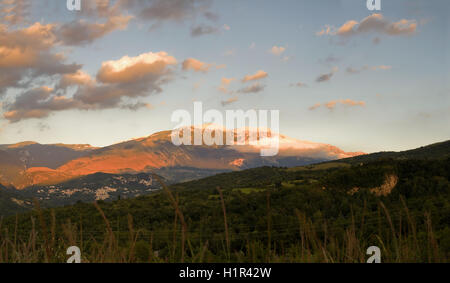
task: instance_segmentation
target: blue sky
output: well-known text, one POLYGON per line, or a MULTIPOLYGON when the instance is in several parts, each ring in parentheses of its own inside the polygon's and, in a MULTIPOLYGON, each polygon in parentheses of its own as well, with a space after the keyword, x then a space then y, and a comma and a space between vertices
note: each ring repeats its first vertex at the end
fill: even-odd
MULTIPOLYGON (((55 41, 45 52, 63 53, 67 64, 74 63, 82 65, 80 70, 95 78, 104 62, 149 53, 165 52, 177 60, 177 64, 168 66, 171 71, 166 82, 157 85, 162 89, 159 93, 150 91, 132 101, 152 105, 135 110, 123 109, 120 104, 104 107, 71 106, 63 110, 52 109, 37 117, 26 115, 13 121, 5 113, 23 111, 16 99, 32 87, 9 87, 0 98, 3 107, 0 111, 0 143, 12 143, 29 140, 45 143, 87 143, 97 146, 103 146, 173 128, 170 116, 175 109, 193 110, 193 100, 202 101, 205 109, 280 109, 280 129, 283 134, 298 139, 333 144, 347 151, 365 151, 402 150, 450 139, 450 22, 448 1, 383 1, 377 22, 372 11, 367 10, 365 1, 348 0, 344 1, 286 1, 202 0, 193 10, 177 8, 177 14, 168 14, 167 18, 142 17, 139 8, 120 8, 118 14, 133 16, 123 29, 115 29, 84 44, 68 44, 55 41), (207 71, 183 70, 182 63, 190 57, 210 65, 207 71), (254 74, 260 70, 267 72, 267 77, 247 83, 241 81, 245 76, 254 74), (190 31, 198 26, 210 28, 211 33, 193 36, 190 31), (228 93, 220 92, 221 78, 236 78, 227 87, 228 93), (357 22, 349 33, 340 33, 339 28, 349 21, 357 22), (257 83, 259 91, 244 93, 238 91, 257 83), (359 32, 359 26, 363 26, 364 18, 369 26, 367 30, 359 32), (328 26, 332 27, 328 34, 318 35, 328 26), (326 81, 318 82, 319 76, 330 75, 326 81), (222 102, 229 99, 237 100, 223 107, 222 102), (278 55, 271 51, 274 46, 282 50, 278 55), (206 17, 205 10, 213 15, 212 19, 206 17)), ((33 1, 30 14, 23 21, 14 24, 6 21, 7 35, 36 23, 61 25, 81 21, 104 24, 109 18, 67 11, 63 2, 33 1)), ((34 87, 45 86, 55 88, 62 74, 32 78, 34 87)), ((62 96, 71 99, 77 89, 71 88, 62 96)), ((0 64, 0 75, 9 71, 0 64)), ((147 3, 150 8, 159 1, 155 0, 147 3)), ((40 112, 45 102, 39 101, 40 112)), ((125 93, 122 103, 129 98, 125 93)))

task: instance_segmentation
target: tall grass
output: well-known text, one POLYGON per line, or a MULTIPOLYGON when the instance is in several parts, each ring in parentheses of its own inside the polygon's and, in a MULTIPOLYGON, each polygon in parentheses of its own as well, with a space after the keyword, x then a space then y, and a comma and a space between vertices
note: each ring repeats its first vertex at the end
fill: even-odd
POLYGON ((226 250, 228 258, 229 261, 230 257, 230 242, 228 228, 227 217, 225 203, 222 191, 220 187, 217 187, 217 189, 219 193, 220 198, 223 212, 224 222, 225 232, 226 244, 227 248, 226 250))
POLYGON ((184 216, 179 207, 178 201, 175 198, 172 193, 169 187, 162 181, 161 177, 155 174, 152 175, 156 178, 156 179, 162 186, 164 190, 167 194, 169 197, 169 199, 174 207, 175 213, 178 217, 181 223, 182 227, 182 231, 181 252, 181 261, 183 264, 185 257, 185 245, 187 234, 187 224, 186 224, 184 216))

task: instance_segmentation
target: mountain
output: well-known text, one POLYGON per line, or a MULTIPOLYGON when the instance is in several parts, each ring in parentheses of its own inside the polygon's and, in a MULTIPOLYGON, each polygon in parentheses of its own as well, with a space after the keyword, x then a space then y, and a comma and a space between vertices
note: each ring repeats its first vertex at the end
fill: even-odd
POLYGON ((415 149, 397 152, 381 152, 363 155, 353 157, 340 160, 341 162, 352 163, 365 163, 377 160, 384 159, 405 160, 409 159, 426 160, 442 160, 446 159, 450 157, 450 140, 442 142, 436 143, 418 148, 415 149))
POLYGON ((0 145, 0 183, 7 185, 12 185, 18 188, 22 188, 34 182, 28 171, 31 168, 48 168, 48 170, 55 169, 70 161, 86 155, 95 149, 89 145, 68 145, 62 144, 44 145, 33 142, 22 142, 22 143, 7 145, 0 145))
POLYGON ((89 145, 68 145, 62 144, 44 145, 33 142, 23 142, 18 144, 8 145, 0 145, 0 149, 9 153, 21 161, 26 168, 37 167, 47 167, 53 169, 55 169, 71 160, 79 158, 85 155, 89 152, 95 149, 89 145))
MULTIPOLYGON (((272 157, 260 157, 260 147, 247 144, 250 133, 248 129, 245 136, 247 145, 243 146, 209 146, 205 145, 193 146, 176 146, 172 143, 171 136, 172 131, 163 131, 144 138, 136 139, 101 148, 94 148, 87 146, 44 145, 29 142, 11 146, 5 145, 0 147, 8 157, 8 163, 14 167, 0 166, 1 183, 14 186, 19 190, 32 185, 43 184, 48 185, 60 183, 82 176, 94 174, 99 172, 113 174, 118 174, 148 172, 158 172, 171 181, 180 181, 192 179, 199 177, 196 170, 213 174, 219 172, 239 170, 263 166, 300 166, 324 161, 356 156, 364 153, 347 153, 336 147, 330 145, 296 140, 279 134, 280 146, 279 155, 272 157), (184 168, 191 168, 191 174, 184 168), (15 168, 12 173, 10 168, 15 168), (185 176, 180 179, 179 175, 185 176)), ((228 132, 224 130, 224 136, 228 132)), ((201 177, 207 176, 201 173, 201 177)))
POLYGON ((18 184, 26 182, 28 179, 25 173, 26 167, 20 159, 19 157, 12 153, 0 149, 0 183, 7 184, 18 184))

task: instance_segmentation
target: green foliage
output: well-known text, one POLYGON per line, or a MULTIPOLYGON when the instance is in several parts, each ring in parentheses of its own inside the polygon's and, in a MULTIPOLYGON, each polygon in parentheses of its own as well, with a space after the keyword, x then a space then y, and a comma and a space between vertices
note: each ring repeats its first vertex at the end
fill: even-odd
POLYGON ((0 186, 0 215, 10 215, 16 213, 22 213, 28 211, 32 207, 31 200, 20 195, 16 193, 14 189, 9 189, 1 185, 0 186))
POLYGON ((419 160, 445 160, 450 158, 450 140, 446 141, 437 143, 415 149, 405 151, 397 152, 381 152, 365 155, 358 156, 350 158, 339 160, 342 162, 356 164, 363 162, 370 162, 382 160, 387 160, 391 159, 396 160, 406 160, 410 159, 419 160))
MULTIPOLYGON (((362 262, 366 260, 365 250, 370 246, 375 245, 381 247, 383 262, 448 262, 450 257, 449 227, 450 219, 450 159, 433 161, 421 160, 388 160, 343 167, 330 167, 320 170, 293 170, 282 168, 265 167, 217 175, 212 177, 171 186, 170 191, 174 195, 187 227, 184 249, 180 218, 175 214, 174 205, 169 199, 166 190, 137 198, 98 203, 111 228, 109 233, 105 220, 93 204, 83 203, 54 209, 54 219, 50 210, 44 210, 42 214, 48 227, 55 227, 54 261, 64 261, 64 249, 71 243, 82 247, 84 261, 107 262, 178 262, 182 260, 193 262, 362 262), (371 188, 381 186, 389 174, 399 177, 395 187, 389 195, 378 197, 371 192, 371 188), (223 193, 229 237, 230 254, 227 247, 222 206, 217 187, 221 187, 223 193), (358 191, 352 192, 353 187, 359 187, 358 191)), ((35 211, 17 216, 11 217, 4 220, 0 236, 0 244, 16 234, 19 242, 28 243, 35 219, 36 242, 43 247, 45 235, 38 226, 39 213, 35 211)), ((44 248, 28 258, 15 258, 12 245, 6 258, 4 248, 0 249, 0 261, 44 261, 44 248)))

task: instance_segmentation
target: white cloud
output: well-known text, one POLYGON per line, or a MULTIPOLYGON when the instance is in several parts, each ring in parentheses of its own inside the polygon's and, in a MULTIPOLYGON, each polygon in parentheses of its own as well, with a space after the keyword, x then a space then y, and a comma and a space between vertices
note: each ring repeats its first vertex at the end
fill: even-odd
POLYGON ((281 46, 273 46, 270 50, 269 52, 273 54, 273 55, 280 56, 282 54, 286 51, 286 48, 281 46))

